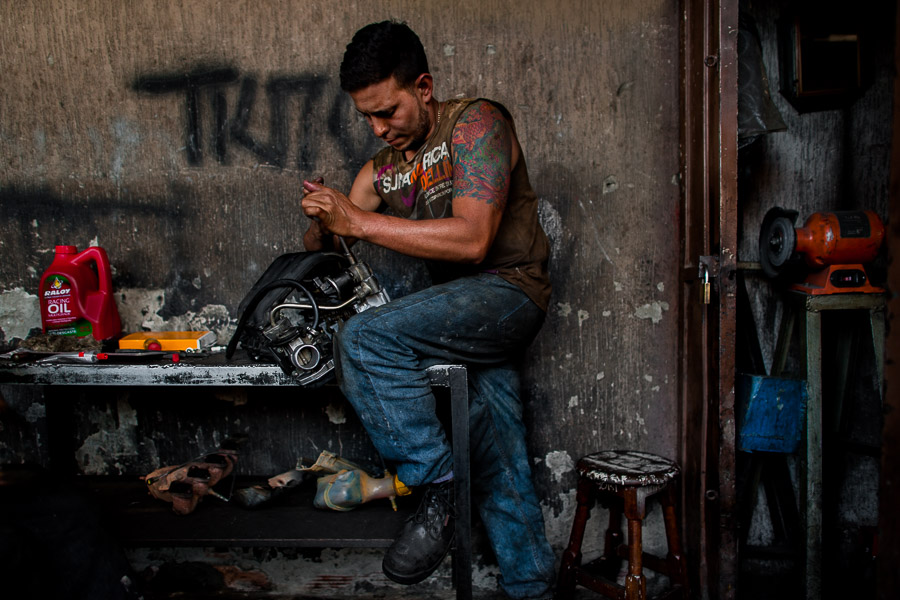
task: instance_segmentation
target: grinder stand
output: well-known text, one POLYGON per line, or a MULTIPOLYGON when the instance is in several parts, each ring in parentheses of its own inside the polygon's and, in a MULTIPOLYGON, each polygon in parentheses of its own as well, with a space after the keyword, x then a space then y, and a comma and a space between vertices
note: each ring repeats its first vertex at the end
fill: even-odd
MULTIPOLYGON (((805 430, 800 458, 800 485, 801 531, 805 532, 804 549, 804 566, 806 598, 810 600, 822 598, 823 553, 822 549, 823 527, 823 450, 822 311, 868 310, 872 345, 874 354, 879 399, 883 399, 883 373, 885 332, 884 309, 885 301, 884 294, 867 293, 811 294, 794 290, 789 292, 773 359, 772 374, 777 375, 784 371, 795 324, 799 315, 801 352, 808 394, 805 430)), ((849 344, 839 340, 837 345, 845 347, 840 351, 839 371, 837 375, 835 405, 828 407, 831 418, 832 428, 837 429, 842 419, 844 390, 848 378, 851 360, 854 356, 849 344)), ((839 338, 845 340, 852 332, 844 328, 839 338)))

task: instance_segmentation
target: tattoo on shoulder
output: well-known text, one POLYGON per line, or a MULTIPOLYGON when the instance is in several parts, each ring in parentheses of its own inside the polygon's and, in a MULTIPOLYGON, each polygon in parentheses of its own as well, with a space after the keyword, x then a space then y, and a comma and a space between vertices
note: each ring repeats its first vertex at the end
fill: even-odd
POLYGON ((466 109, 455 126, 452 137, 454 158, 453 176, 454 182, 454 197, 468 197, 480 200, 501 210, 505 207, 509 191, 510 181, 512 138, 510 126, 498 108, 487 102, 479 102, 466 109))

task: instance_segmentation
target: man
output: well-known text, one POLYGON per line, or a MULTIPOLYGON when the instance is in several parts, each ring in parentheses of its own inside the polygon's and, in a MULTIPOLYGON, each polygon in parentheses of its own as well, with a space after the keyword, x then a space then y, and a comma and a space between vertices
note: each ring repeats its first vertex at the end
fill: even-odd
POLYGON ((545 536, 542 513, 532 483, 522 420, 517 362, 541 326, 549 300, 548 242, 537 218, 537 199, 531 187, 511 118, 502 106, 486 100, 436 100, 424 50, 416 34, 403 23, 383 22, 362 27, 348 44, 341 67, 341 85, 377 136, 389 144, 360 170, 347 196, 318 183, 304 182, 303 212, 312 220, 303 240, 307 250, 319 250, 331 235, 363 240, 428 261, 434 286, 349 318, 338 334, 339 383, 384 459, 395 464, 397 479, 407 486, 426 486, 421 506, 384 557, 383 570, 392 580, 409 584, 421 581, 437 569, 454 536, 451 449, 439 421, 425 368, 437 364, 460 363, 469 366, 473 497, 501 568, 501 586, 511 598, 548 598, 554 578, 554 556, 545 536), (380 212, 386 205, 394 214, 380 212))

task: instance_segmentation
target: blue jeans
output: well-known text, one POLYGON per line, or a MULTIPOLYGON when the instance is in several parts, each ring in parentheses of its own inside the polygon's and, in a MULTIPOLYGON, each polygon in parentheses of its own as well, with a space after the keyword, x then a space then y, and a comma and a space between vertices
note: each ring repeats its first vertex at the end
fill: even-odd
POLYGON ((519 390, 518 359, 539 330, 545 315, 518 287, 493 274, 481 274, 437 285, 359 314, 346 321, 337 336, 338 380, 382 457, 396 465, 398 478, 408 486, 424 485, 452 471, 451 448, 437 414, 426 368, 438 364, 464 364, 468 367, 473 500, 485 526, 501 570, 501 586, 511 598, 537 598, 549 595, 554 579, 554 555, 545 537, 543 517, 531 478, 519 390))

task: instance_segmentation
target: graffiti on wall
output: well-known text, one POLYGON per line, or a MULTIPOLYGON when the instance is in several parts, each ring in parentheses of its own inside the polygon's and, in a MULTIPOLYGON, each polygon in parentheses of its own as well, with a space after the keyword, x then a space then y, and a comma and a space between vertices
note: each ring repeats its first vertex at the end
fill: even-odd
POLYGON ((184 122, 184 142, 187 160, 192 167, 204 164, 205 156, 210 153, 219 164, 228 164, 228 147, 231 142, 249 151, 260 161, 279 168, 287 168, 292 157, 297 168, 306 168, 314 164, 321 144, 315 136, 301 135, 293 155, 290 147, 290 132, 292 124, 310 130, 310 118, 323 121, 330 138, 336 140, 340 150, 348 161, 357 161, 372 152, 371 146, 359 141, 360 128, 344 127, 351 112, 347 95, 339 92, 327 98, 326 93, 332 84, 329 78, 314 74, 306 74, 270 77, 263 85, 265 100, 259 101, 260 82, 255 76, 241 74, 237 69, 230 67, 197 68, 186 73, 172 74, 151 74, 138 77, 132 84, 132 90, 153 96, 181 94, 183 98, 184 122), (268 131, 263 134, 251 132, 251 123, 258 112, 268 112, 268 131), (213 127, 204 145, 203 123, 210 123, 213 127), (229 113, 228 90, 237 99, 229 113), (259 104, 264 101, 268 111, 260 111, 259 104))

